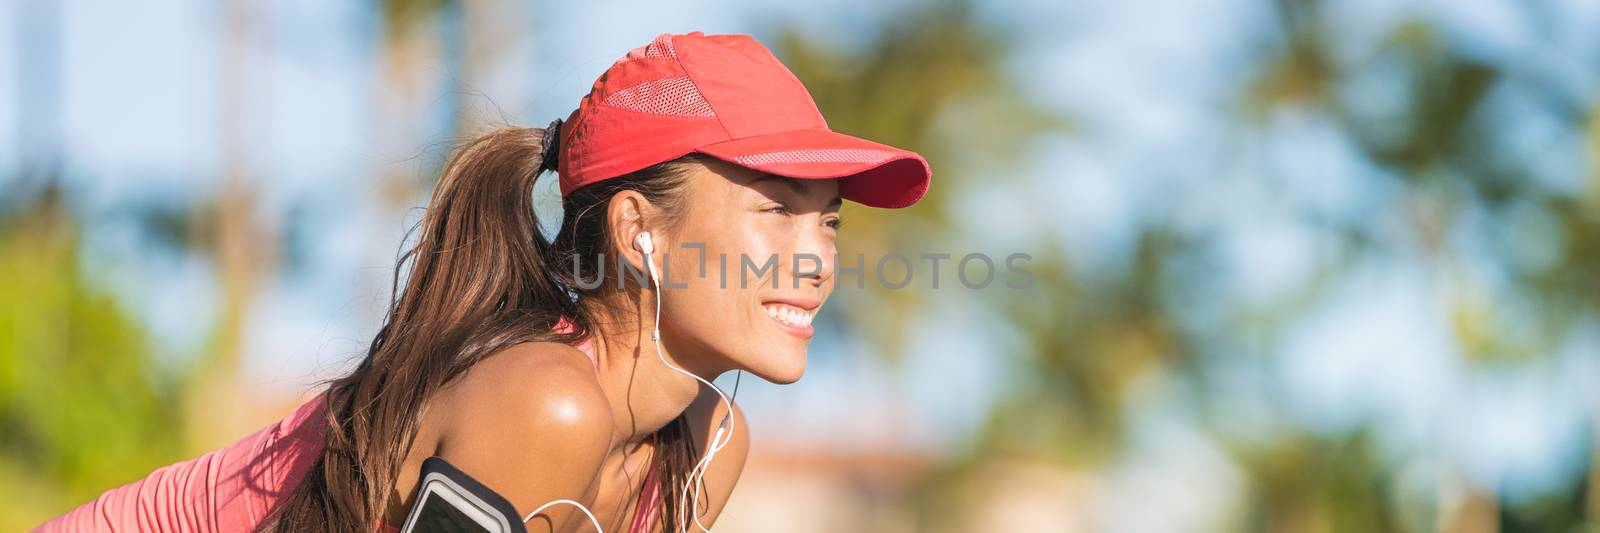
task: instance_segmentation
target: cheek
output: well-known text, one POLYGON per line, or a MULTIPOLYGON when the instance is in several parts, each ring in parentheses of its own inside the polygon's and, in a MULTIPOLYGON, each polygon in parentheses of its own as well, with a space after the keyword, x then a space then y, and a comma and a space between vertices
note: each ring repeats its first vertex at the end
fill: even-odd
POLYGON ((670 258, 671 268, 666 277, 680 296, 668 299, 664 304, 673 308, 684 319, 683 324, 692 327, 699 333, 716 336, 724 343, 737 339, 749 339, 748 335, 726 336, 728 332, 760 327, 767 318, 760 306, 762 294, 771 290, 772 280, 788 268, 782 264, 784 257, 779 253, 776 266, 767 267, 768 258, 781 251, 779 239, 771 229, 759 227, 759 220, 739 217, 721 217, 716 221, 691 228, 680 242, 688 246, 679 246, 670 258))
MULTIPOLYGON (((754 301, 749 289, 760 287, 762 283, 746 272, 753 272, 741 264, 747 256, 759 267, 767 254, 771 253, 769 241, 761 236, 761 232, 750 228, 750 221, 731 217, 717 217, 713 220, 700 220, 685 229, 680 245, 672 251, 671 266, 667 278, 680 295, 679 303, 694 310, 697 315, 721 321, 738 319, 737 314, 754 301)), ((774 274, 770 271, 763 274, 763 279, 774 274)))
MULTIPOLYGON (((784 268, 785 237, 769 223, 765 223, 758 217, 731 217, 718 230, 705 234, 707 238, 701 242, 705 245, 707 262, 706 275, 716 282, 719 268, 726 273, 726 287, 731 290, 759 288, 784 268), (770 262, 777 267, 767 267, 770 262)), ((695 273, 699 272, 697 264, 695 273)))

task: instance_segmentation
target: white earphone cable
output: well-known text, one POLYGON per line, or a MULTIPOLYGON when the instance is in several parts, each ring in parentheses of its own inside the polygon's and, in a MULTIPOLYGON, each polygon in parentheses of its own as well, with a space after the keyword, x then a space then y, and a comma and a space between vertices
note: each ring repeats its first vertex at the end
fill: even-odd
POLYGON ((654 266, 651 252, 645 251, 644 256, 656 296, 655 301, 655 315, 652 327, 652 339, 660 361, 669 368, 695 379, 713 390, 719 397, 727 408, 728 412, 724 419, 727 423, 726 428, 719 427, 717 433, 712 437, 705 457, 701 459, 691 471, 688 479, 681 493, 679 513, 679 531, 687 530, 687 525, 683 521, 684 513, 681 506, 685 502, 690 502, 690 514, 693 518, 693 524, 702 531, 710 532, 700 521, 698 517, 700 492, 697 487, 703 483, 704 472, 717 453, 730 442, 735 423, 732 417, 732 406, 730 398, 711 382, 672 364, 665 359, 660 344, 660 324, 662 296, 659 277, 654 266), (690 489, 694 489, 691 498, 690 489))
MULTIPOLYGON (((692 517, 692 523, 703 532, 709 533, 709 529, 701 522, 698 514, 701 491, 697 487, 703 484, 703 477, 715 455, 730 442, 736 422, 733 416, 731 399, 719 388, 709 381, 672 364, 665 359, 660 342, 661 293, 660 284, 648 245, 641 247, 655 294, 655 310, 651 338, 660 361, 669 368, 692 378, 709 387, 720 397, 727 409, 723 421, 710 441, 705 457, 698 461, 690 473, 681 493, 678 511, 678 531, 682 532, 688 529, 684 519, 685 513, 682 506, 686 502, 691 502, 689 512, 692 517), (695 488, 691 497, 691 487, 695 488)), ((524 518, 522 522, 526 523, 552 505, 563 504, 573 505, 583 512, 599 533, 604 532, 594 514, 582 504, 573 500, 561 499, 545 503, 524 518)), ((644 239, 648 239, 648 234, 642 234, 644 239)))
POLYGON ((523 519, 523 523, 525 524, 541 513, 547 508, 553 505, 560 504, 569 504, 578 508, 590 520, 591 524, 595 527, 597 532, 603 533, 603 529, 594 515, 582 504, 573 500, 563 499, 548 502, 533 511, 523 519))

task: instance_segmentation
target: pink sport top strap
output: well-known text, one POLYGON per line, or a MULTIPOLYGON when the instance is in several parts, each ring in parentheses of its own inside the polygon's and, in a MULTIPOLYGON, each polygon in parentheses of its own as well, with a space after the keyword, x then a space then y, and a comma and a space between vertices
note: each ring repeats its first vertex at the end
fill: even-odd
MULTIPOLYGON (((592 363, 595 363, 598 372, 598 362, 592 344, 592 335, 573 346, 577 349, 588 355, 592 363)), ((564 316, 552 330, 556 333, 569 333, 575 329, 575 325, 566 318, 564 316)))
MULTIPOLYGON (((639 499, 635 506, 635 513, 629 528, 629 533, 649 533, 659 513, 661 493, 658 472, 661 466, 656 459, 659 455, 659 447, 653 449, 647 475, 644 481, 639 499)), ((656 435, 652 435, 652 442, 658 442, 656 435)))

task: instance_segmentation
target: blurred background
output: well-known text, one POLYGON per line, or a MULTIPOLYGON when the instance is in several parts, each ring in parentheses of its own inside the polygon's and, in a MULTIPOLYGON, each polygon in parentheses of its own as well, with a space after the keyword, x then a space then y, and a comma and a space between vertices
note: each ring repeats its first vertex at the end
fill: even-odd
MULTIPOLYGON (((935 1, 485 2, 450 0, 151 0, 140 2, 9 0, 0 9, 0 531, 23 530, 155 468, 228 443, 281 416, 361 357, 387 301, 394 260, 451 146, 495 124, 541 126, 568 113, 607 65, 661 32, 750 33, 768 45, 810 89, 834 129, 922 151, 936 168, 932 193, 912 210, 880 211, 847 205, 841 253, 1030 253, 1033 289, 969 289, 956 282, 955 261, 942 261, 940 288, 842 290, 821 318, 806 378, 788 387, 743 379, 738 396, 752 423, 753 455, 717 532, 1598 532, 1600 524, 1600 4, 1586 0, 1278 1, 935 1)), ((560 210, 551 178, 538 200, 550 214, 560 210)))

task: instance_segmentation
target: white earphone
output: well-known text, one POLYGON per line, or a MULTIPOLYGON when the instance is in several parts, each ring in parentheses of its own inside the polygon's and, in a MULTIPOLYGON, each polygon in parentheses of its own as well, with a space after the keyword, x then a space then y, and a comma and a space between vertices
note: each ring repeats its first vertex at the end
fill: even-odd
MULTIPOLYGON (((680 504, 690 500, 690 513, 694 525, 703 532, 709 533, 708 528, 700 522, 698 514, 693 513, 699 508, 700 490, 694 490, 691 499, 690 488, 702 485, 705 472, 718 452, 731 441, 733 428, 731 399, 711 382, 669 363, 665 358, 660 345, 661 292, 659 276, 652 260, 654 249, 652 235, 647 231, 638 233, 633 241, 634 247, 642 253, 648 276, 656 293, 655 304, 656 309, 651 336, 660 361, 669 368, 693 378, 711 388, 722 399, 727 410, 710 442, 705 457, 699 461, 691 471, 681 493, 680 504)), ((604 533, 594 515, 584 506, 576 501, 563 499, 549 502, 541 506, 524 518, 524 524, 553 504, 569 504, 577 507, 584 512, 598 532, 604 533)), ((687 531, 687 525, 683 522, 684 512, 681 506, 678 511, 678 531, 687 531)))
MULTIPOLYGON (((653 241, 650 233, 648 231, 639 233, 634 240, 635 248, 647 255, 653 254, 653 241)), ((647 262, 648 268, 653 269, 653 263, 647 262)))

